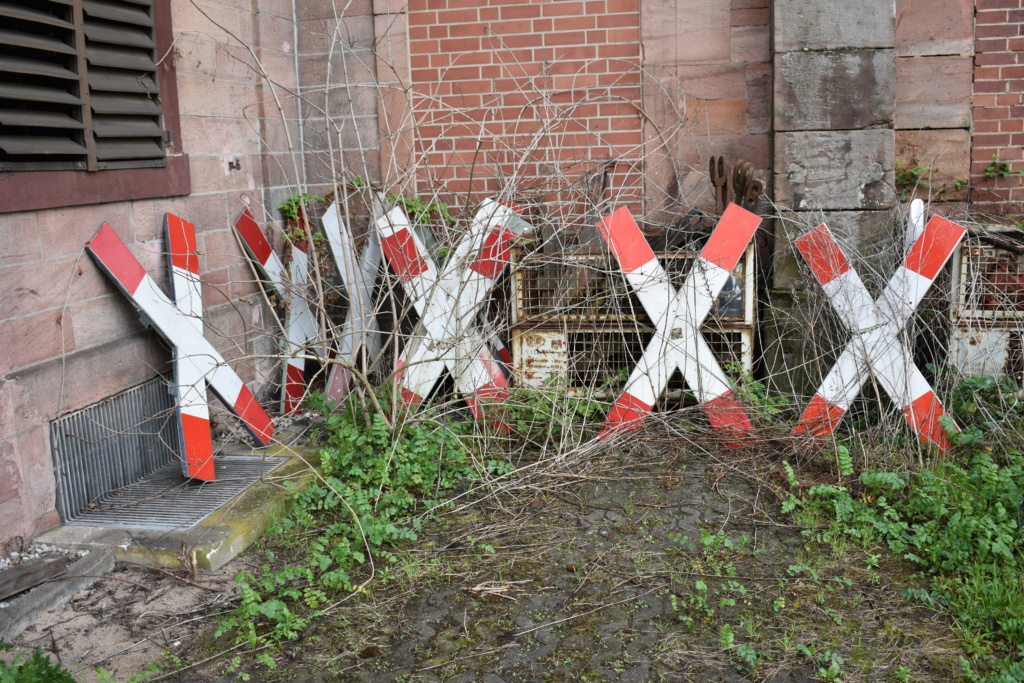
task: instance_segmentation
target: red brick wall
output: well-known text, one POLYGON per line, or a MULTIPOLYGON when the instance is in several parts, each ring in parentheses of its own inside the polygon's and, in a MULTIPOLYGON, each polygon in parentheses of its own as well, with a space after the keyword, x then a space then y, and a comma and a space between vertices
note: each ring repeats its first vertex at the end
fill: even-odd
POLYGON ((415 159, 418 192, 437 190, 458 204, 456 195, 493 193, 512 185, 520 191, 532 189, 549 199, 573 183, 608 159, 617 161, 609 181, 618 202, 640 197, 641 179, 635 165, 641 157, 639 0, 549 1, 545 0, 410 0, 408 7, 410 60, 416 133, 415 159))
POLYGON ((971 174, 973 202, 977 208, 995 212, 1019 214, 1024 197, 1024 177, 1018 176, 987 178, 984 171, 993 162, 993 153, 1014 172, 1024 169, 1024 62, 1021 55, 1024 50, 1024 6, 1020 0, 976 0, 973 116, 974 122, 971 174))

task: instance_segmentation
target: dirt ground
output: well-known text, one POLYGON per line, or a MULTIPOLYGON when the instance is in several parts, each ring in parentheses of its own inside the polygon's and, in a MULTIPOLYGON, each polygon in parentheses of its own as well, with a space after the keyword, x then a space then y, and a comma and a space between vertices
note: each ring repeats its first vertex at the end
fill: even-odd
MULTIPOLYGON (((336 605, 275 656, 276 670, 255 664, 243 647, 224 654, 231 643, 211 637, 217 614, 230 608, 235 589, 231 576, 266 561, 259 547, 215 573, 200 573, 193 579, 202 589, 148 569, 127 566, 25 632, 19 644, 54 654, 82 680, 94 680, 99 666, 119 681, 159 660, 154 680, 236 680, 222 668, 231 657, 241 655, 241 671, 253 680, 376 681, 384 682, 441 681, 737 681, 742 680, 953 681, 960 649, 948 623, 929 610, 899 597, 902 589, 919 585, 909 566, 878 551, 821 545, 779 511, 773 485, 737 453, 706 451, 672 455, 635 449, 588 466, 586 473, 545 488, 458 508, 428 525, 420 539, 398 550, 390 561, 380 557, 367 590, 336 605)), ((287 542, 271 540, 278 558, 287 556, 287 542)))

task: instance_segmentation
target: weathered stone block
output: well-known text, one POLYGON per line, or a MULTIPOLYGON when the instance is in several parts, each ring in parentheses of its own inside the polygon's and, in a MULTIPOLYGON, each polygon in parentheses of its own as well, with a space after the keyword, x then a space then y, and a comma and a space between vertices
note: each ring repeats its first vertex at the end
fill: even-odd
POLYGON ((807 52, 789 52, 775 55, 775 130, 842 130, 872 127, 893 121, 896 81, 895 56, 893 50, 862 50, 807 52))
POLYGON ((852 2, 841 0, 777 0, 773 3, 775 51, 824 50, 850 48, 892 48, 895 44, 895 5, 893 0, 868 0, 864 2, 852 2))
POLYGON ((20 459, 14 438, 0 442, 0 503, 4 503, 16 497, 21 492, 22 482, 20 459))
POLYGON ((896 51, 901 56, 945 55, 972 55, 974 51, 974 20, 975 0, 896 0, 896 51))
POLYGON ((894 190, 894 161, 895 143, 893 131, 888 128, 836 132, 816 131, 780 133, 775 135, 774 183, 776 203, 782 208, 802 210, 820 209, 829 210, 850 210, 888 208, 894 205, 896 197, 894 190))
POLYGON ((968 128, 972 124, 971 101, 973 82, 973 67, 972 58, 968 56, 944 56, 940 57, 902 58, 896 59, 896 92, 895 127, 907 129, 934 128, 968 128))
POLYGON ((771 32, 769 26, 741 26, 731 28, 730 39, 730 54, 732 63, 757 63, 769 61, 771 48, 771 32))
POLYGON ((41 258, 41 249, 36 212, 25 212, 8 214, 0 216, 0 266, 4 265, 34 261, 41 258))
POLYGON ((26 366, 73 351, 75 347, 71 318, 57 309, 37 314, 0 322, 0 345, 8 361, 7 370, 26 366))
POLYGON ((924 167, 928 170, 920 172, 922 184, 905 188, 909 196, 935 201, 960 201, 968 199, 967 183, 970 177, 970 147, 971 139, 969 131, 964 129, 949 129, 945 130, 896 131, 896 164, 904 168, 924 167), (962 185, 961 189, 957 189, 958 180, 962 185))

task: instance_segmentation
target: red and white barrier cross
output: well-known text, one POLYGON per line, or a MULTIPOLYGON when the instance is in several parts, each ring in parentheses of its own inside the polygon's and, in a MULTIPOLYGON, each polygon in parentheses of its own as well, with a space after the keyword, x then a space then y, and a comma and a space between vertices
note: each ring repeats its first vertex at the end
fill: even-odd
POLYGON ((175 349, 176 364, 187 367, 185 374, 189 377, 203 377, 215 394, 233 414, 239 417, 255 438, 264 445, 268 445, 273 434, 273 423, 240 378, 198 330, 193 315, 184 312, 163 292, 109 225, 104 223, 97 235, 87 246, 89 252, 127 297, 140 309, 149 322, 175 349))
MULTIPOLYGON (((206 392, 206 382, 213 360, 205 357, 182 359, 180 348, 174 347, 172 351, 174 381, 170 391, 176 400, 176 409, 179 435, 184 453, 182 464, 184 476, 207 481, 215 481, 215 473, 209 411, 206 392)), ((171 296, 176 307, 199 336, 204 334, 202 299, 199 264, 194 225, 168 212, 163 220, 168 249, 168 260, 171 296)))
POLYGON ((638 429, 655 404, 676 369, 680 370, 688 386, 703 406, 712 425, 716 430, 735 437, 751 431, 754 427, 729 386, 728 380, 700 331, 700 327, 748 246, 762 219, 734 204, 730 204, 700 253, 681 288, 677 291, 629 211, 624 207, 597 224, 626 277, 656 327, 654 334, 597 436, 602 440, 614 433, 638 429))
POLYGON ((944 415, 943 406, 913 360, 911 353, 901 339, 903 329, 937 276, 964 236, 965 228, 936 215, 929 221, 877 301, 872 300, 870 294, 825 224, 796 239, 796 244, 838 314, 853 336, 804 412, 793 433, 824 436, 832 433, 869 377, 874 377, 897 404, 903 408, 906 419, 921 441, 948 448, 951 444, 948 434, 937 418, 944 415))
POLYGON ((272 288, 286 308, 287 314, 283 330, 289 356, 284 369, 281 411, 285 415, 297 411, 305 394, 305 355, 309 352, 321 355, 316 341, 322 339, 319 325, 309 306, 307 295, 309 260, 305 243, 293 243, 290 267, 286 270, 284 263, 273 250, 250 211, 246 209, 237 220, 234 226, 248 253, 267 284, 272 288))
MULTIPOLYGON (((337 205, 332 202, 320 220, 328 245, 346 290, 349 306, 345 321, 338 335, 336 349, 337 357, 350 364, 354 363, 359 349, 364 349, 367 363, 371 362, 381 351, 381 337, 372 301, 372 294, 381 258, 379 238, 375 231, 371 230, 366 244, 361 253, 356 250, 355 243, 337 205)), ((348 395, 352 371, 335 363, 329 374, 327 384, 327 396, 336 402, 348 395)), ((379 220, 383 215, 382 199, 375 195, 373 203, 375 220, 379 220)))
POLYGON ((488 198, 471 219, 467 234, 447 260, 441 273, 400 207, 394 207, 377 223, 383 251, 392 268, 407 289, 420 318, 416 337, 404 350, 400 359, 398 376, 405 404, 418 405, 428 395, 446 367, 452 372, 457 389, 464 397, 475 417, 480 420, 484 415, 481 399, 501 401, 508 396, 507 379, 478 327, 477 318, 486 299, 510 259, 510 240, 531 227, 518 216, 518 209, 488 198))

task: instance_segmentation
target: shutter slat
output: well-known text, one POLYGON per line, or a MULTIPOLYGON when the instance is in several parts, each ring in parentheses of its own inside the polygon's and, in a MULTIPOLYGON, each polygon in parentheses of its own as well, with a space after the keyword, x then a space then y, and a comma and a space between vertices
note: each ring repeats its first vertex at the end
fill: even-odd
POLYGON ((157 139, 162 138, 163 130, 154 119, 141 117, 97 116, 93 118, 93 127, 97 138, 123 138, 146 137, 157 139))
POLYGON ((17 137, 0 135, 0 149, 12 155, 80 155, 86 152, 85 147, 68 138, 48 137, 17 137))
POLYGON ((60 65, 55 63, 18 57, 0 55, 0 72, 16 73, 45 76, 70 80, 78 80, 78 75, 60 65))
POLYGON ((108 140, 97 139, 95 146, 97 159, 101 161, 108 161, 122 159, 138 159, 163 158, 163 148, 153 140, 140 139, 136 140, 126 140, 122 139, 108 140))
POLYGON ((86 49, 86 55, 90 65, 113 67, 141 71, 156 71, 156 66, 150 51, 90 43, 86 49))
POLYGON ((22 6, 12 5, 4 2, 0 2, 0 16, 23 20, 69 29, 73 29, 73 24, 51 14, 22 6))
POLYGON ((64 104, 80 105, 82 100, 68 92, 47 87, 9 83, 0 83, 0 98, 38 102, 48 102, 64 104))
POLYGON ((148 12, 135 6, 126 6, 122 3, 107 2, 103 0, 83 0, 82 5, 84 11, 87 16, 143 26, 152 27, 153 23, 148 12))
POLYGON ((148 31, 138 28, 113 24, 102 24, 94 22, 85 22, 84 27, 85 34, 89 40, 126 46, 146 48, 151 50, 154 46, 154 42, 148 31))
POLYGON ((44 111, 35 111, 7 109, 0 109, 0 124, 8 126, 79 129, 84 127, 82 123, 64 113, 44 111))
POLYGON ((98 114, 135 114, 153 116, 157 116, 162 112, 159 103, 152 99, 136 96, 93 92, 91 96, 92 110, 98 114))
POLYGON ((97 68, 90 70, 89 77, 90 86, 97 91, 128 92, 154 95, 158 93, 158 88, 151 76, 97 68))
POLYGON ((57 39, 37 35, 29 33, 0 29, 0 44, 44 50, 56 52, 64 54, 75 54, 75 49, 71 46, 57 39))

